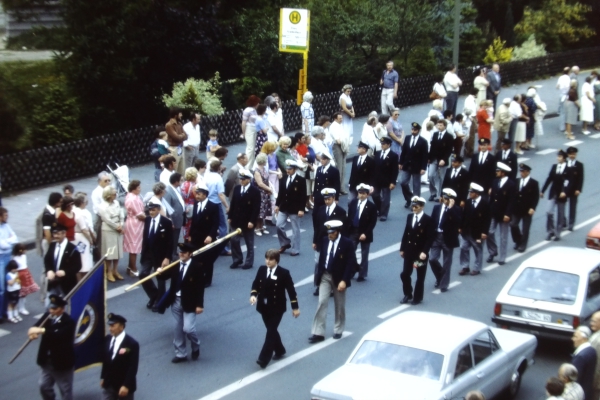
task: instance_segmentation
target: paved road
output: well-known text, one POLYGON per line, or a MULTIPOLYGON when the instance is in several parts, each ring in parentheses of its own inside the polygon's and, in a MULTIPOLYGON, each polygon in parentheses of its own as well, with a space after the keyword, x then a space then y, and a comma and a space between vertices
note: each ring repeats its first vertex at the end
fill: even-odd
MULTIPOLYGON (((200 361, 173 365, 172 331, 173 321, 169 311, 164 315, 154 314, 145 309, 145 295, 140 289, 121 295, 123 286, 110 285, 108 307, 110 311, 124 314, 129 320, 127 331, 141 342, 141 354, 137 398, 142 399, 307 399, 312 385, 342 364, 363 335, 379 323, 403 310, 398 303, 402 296, 399 278, 401 263, 398 252, 401 230, 407 214, 399 190, 393 190, 392 211, 388 221, 377 225, 371 255, 370 275, 365 283, 353 283, 347 295, 347 333, 338 341, 331 340, 333 318, 330 312, 327 328, 328 340, 320 345, 308 345, 307 340, 318 299, 312 295, 311 277, 313 266, 309 220, 305 218, 300 257, 282 256, 281 265, 290 269, 297 285, 301 316, 294 321, 289 310, 282 322, 280 330, 288 355, 285 359, 272 363, 262 372, 255 363, 264 335, 264 328, 258 314, 248 303, 250 286, 257 268, 247 271, 229 269, 230 259, 221 257, 216 264, 213 286, 206 291, 204 313, 198 317, 197 325, 203 345, 200 361)), ((542 200, 533 221, 530 249, 526 254, 515 254, 509 249, 510 260, 505 266, 487 265, 483 275, 475 277, 459 277, 458 272, 458 250, 455 254, 452 280, 456 286, 444 294, 433 294, 433 275, 428 272, 424 302, 417 309, 457 315, 489 323, 493 311, 495 296, 518 265, 529 256, 550 246, 583 247, 586 233, 600 217, 596 199, 600 191, 593 172, 598 165, 596 157, 600 148, 599 135, 578 136, 577 141, 569 142, 557 133, 558 119, 545 120, 544 127, 547 133, 541 140, 537 152, 531 151, 522 159, 533 167, 533 177, 543 182, 555 157, 555 150, 572 144, 580 148, 580 160, 586 164, 587 177, 579 205, 578 225, 575 231, 564 236, 562 242, 544 242, 546 200, 542 200)), ((535 365, 526 373, 517 400, 536 400, 545 398, 543 387, 547 378, 555 374, 560 363, 569 360, 572 347, 567 343, 541 341, 538 348, 535 365)), ((38 344, 34 342, 12 366, 3 364, 0 375, 0 393, 20 393, 21 398, 38 398, 35 359, 38 344)), ((26 339, 26 330, 34 320, 32 316, 19 325, 0 325, 0 345, 4 364, 26 339)), ((99 368, 92 368, 75 375, 75 399, 99 399, 99 368)), ((279 247, 271 227, 271 235, 256 239, 257 261, 266 249, 279 247)), ((30 266, 36 277, 41 272, 41 260, 30 252, 30 266)), ((43 312, 40 302, 34 296, 28 301, 33 315, 43 312)), ((427 204, 425 212, 430 212, 433 204, 427 204)), ((440 326, 440 339, 443 340, 443 326, 440 326)), ((341 204, 346 206, 346 198, 342 197, 341 204)), ((133 283, 128 277, 124 284, 133 283)))

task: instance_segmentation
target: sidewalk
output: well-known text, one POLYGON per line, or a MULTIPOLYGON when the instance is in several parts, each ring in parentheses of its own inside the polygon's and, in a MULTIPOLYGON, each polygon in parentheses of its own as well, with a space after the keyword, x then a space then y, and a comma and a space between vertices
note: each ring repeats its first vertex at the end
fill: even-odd
MULTIPOLYGON (((9 210, 9 223, 21 242, 33 245, 35 238, 35 220, 47 203, 48 196, 52 192, 62 192, 62 187, 66 184, 72 184, 77 192, 83 191, 89 195, 97 185, 97 179, 94 175, 72 181, 45 186, 30 190, 15 193, 2 199, 3 206, 9 210)), ((525 93, 529 86, 535 86, 541 98, 548 106, 548 114, 556 114, 558 107, 558 95, 555 88, 557 77, 553 77, 548 79, 540 80, 503 88, 498 99, 499 103, 506 97, 512 97, 518 93, 525 93)), ((430 102, 401 109, 400 120, 404 128, 405 132, 409 133, 408 126, 413 122, 422 123, 431 108, 430 102)), ((151 162, 147 164, 130 167, 130 180, 136 179, 142 181, 142 194, 150 191, 154 181, 154 166, 151 162)), ((229 167, 236 164, 235 158, 238 153, 245 151, 245 142, 241 142, 228 146, 229 154, 225 164, 229 167)), ((359 140, 366 117, 355 118, 354 125, 354 140, 351 154, 359 140)), ((461 111, 466 94, 461 96, 458 103, 457 112, 461 111)), ((583 82, 589 71, 580 73, 580 82, 583 82)), ((348 157, 350 163, 352 158, 348 157)))

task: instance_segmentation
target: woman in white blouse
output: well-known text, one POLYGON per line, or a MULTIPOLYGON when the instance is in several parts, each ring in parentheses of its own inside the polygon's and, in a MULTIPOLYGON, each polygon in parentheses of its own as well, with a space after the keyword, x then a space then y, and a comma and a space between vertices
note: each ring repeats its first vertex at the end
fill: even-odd
POLYGON ((96 239, 94 233, 92 216, 89 210, 86 209, 88 202, 86 193, 80 192, 75 195, 73 213, 74 211, 76 224, 75 229, 75 244, 81 243, 80 249, 82 265, 81 269, 77 275, 79 281, 93 266, 93 256, 92 249, 95 245, 96 239))

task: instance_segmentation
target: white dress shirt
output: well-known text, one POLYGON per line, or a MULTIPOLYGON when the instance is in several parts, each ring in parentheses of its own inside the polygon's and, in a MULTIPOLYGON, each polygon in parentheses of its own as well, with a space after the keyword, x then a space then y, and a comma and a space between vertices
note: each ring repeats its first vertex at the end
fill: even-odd
POLYGON ((200 124, 193 125, 191 121, 187 123, 183 126, 184 132, 188 135, 188 139, 183 142, 183 147, 191 146, 197 149, 200 144, 200 124))
MULTIPOLYGON (((186 262, 180 262, 180 267, 178 273, 181 274, 181 271, 183 268, 182 281, 184 276, 185 277, 188 268, 191 263, 191 259, 186 262)), ((180 297, 181 295, 181 288, 177 293, 176 291, 176 296, 180 297)))
POLYGON ((114 359, 117 353, 126 334, 123 330, 119 335, 115 336, 112 337, 111 342, 111 346, 113 350, 112 353, 111 359, 114 359))
POLYGON ((61 263, 62 257, 65 251, 68 241, 65 237, 62 242, 56 244, 54 258, 56 261, 56 270, 54 271, 58 271, 61 263))
POLYGON ((333 254, 335 257, 335 253, 341 237, 341 234, 338 234, 338 236, 336 240, 334 241, 329 241, 327 252, 326 254, 325 267, 326 268, 329 262, 329 257, 331 253, 332 249, 332 245, 333 247, 333 254))

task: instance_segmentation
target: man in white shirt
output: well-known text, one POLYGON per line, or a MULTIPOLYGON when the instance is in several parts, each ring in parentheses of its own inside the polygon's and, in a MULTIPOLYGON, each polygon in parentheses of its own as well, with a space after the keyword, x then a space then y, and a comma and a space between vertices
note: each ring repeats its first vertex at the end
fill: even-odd
MULTIPOLYGON (((342 113, 336 112, 333 116, 334 120, 330 126, 329 131, 333 140, 333 155, 336 167, 338 168, 340 175, 340 182, 345 182, 346 166, 346 158, 348 154, 350 143, 350 138, 348 132, 342 127, 342 113)), ((340 194, 344 195, 348 193, 342 190, 340 194)))
POLYGON ((282 113, 279 107, 279 104, 277 100, 273 100, 267 107, 266 115, 269 126, 267 134, 268 136, 268 140, 274 142, 278 142, 279 138, 285 135, 283 124, 283 120, 282 113))
POLYGON ((456 115, 456 111, 459 91, 462 84, 462 80, 457 76, 456 71, 456 65, 451 65, 445 75, 443 82, 447 93, 446 102, 446 110, 450 110, 453 116, 456 115))
POLYGON ((559 118, 559 128, 561 132, 565 132, 565 118, 563 106, 568 94, 570 87, 571 78, 569 76, 570 67, 565 67, 563 70, 563 74, 559 77, 557 82, 556 87, 559 92, 559 104, 558 108, 559 118))
POLYGON ((192 113, 190 116, 190 121, 183 126, 183 129, 189 138, 183 142, 184 154, 184 168, 188 168, 193 167, 195 161, 198 157, 201 138, 200 131, 200 124, 201 118, 198 113, 192 113))

